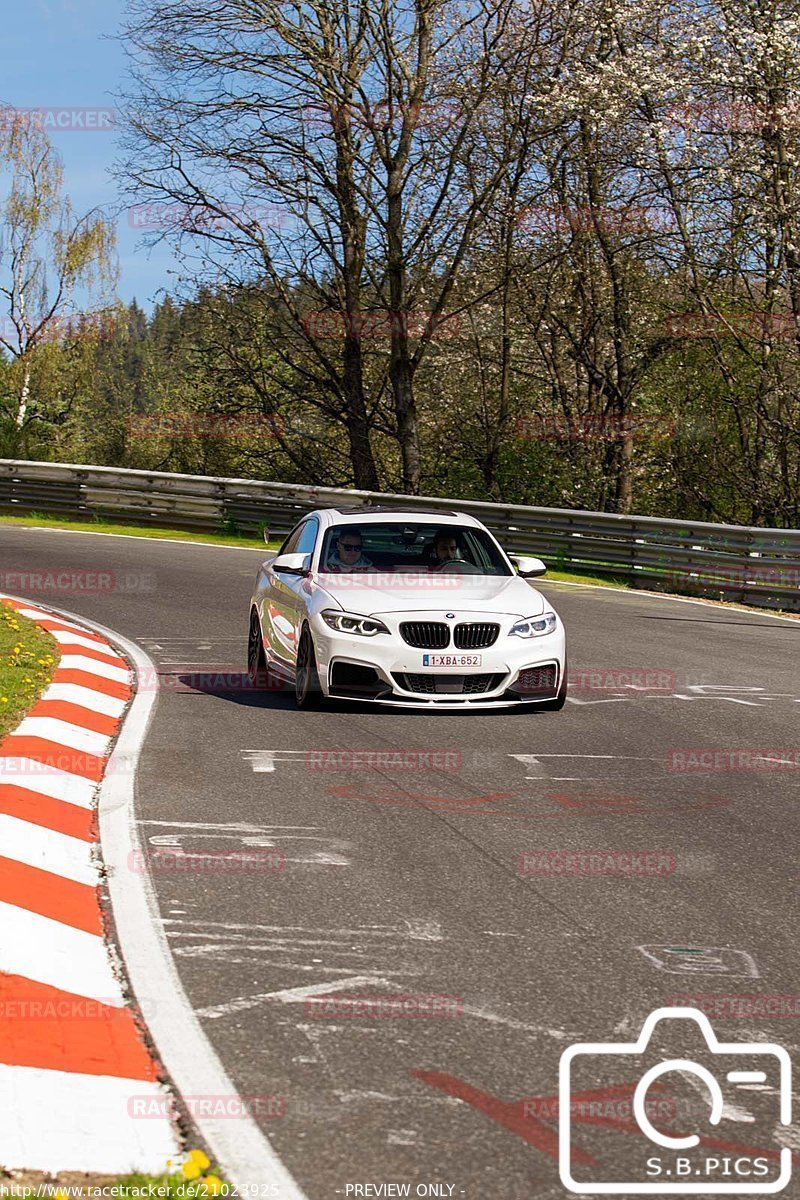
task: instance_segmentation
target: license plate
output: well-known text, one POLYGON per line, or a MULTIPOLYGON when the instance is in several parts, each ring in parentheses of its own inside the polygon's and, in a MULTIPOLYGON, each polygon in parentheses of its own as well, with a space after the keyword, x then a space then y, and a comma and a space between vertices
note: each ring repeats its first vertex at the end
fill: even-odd
POLYGON ((477 667, 481 666, 482 658, 481 654, 424 654, 422 663, 423 667, 442 668, 458 668, 477 667))

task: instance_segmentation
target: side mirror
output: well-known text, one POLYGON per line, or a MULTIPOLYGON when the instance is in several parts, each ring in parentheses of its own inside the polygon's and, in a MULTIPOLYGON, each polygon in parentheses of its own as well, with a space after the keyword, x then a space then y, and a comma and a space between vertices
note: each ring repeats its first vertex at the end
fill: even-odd
POLYGON ((269 565, 271 570, 276 572, 299 576, 304 576, 309 573, 311 554, 291 553, 277 556, 269 565))
POLYGON ((525 577, 534 577, 544 575, 547 569, 545 564, 539 559, 531 556, 523 555, 510 555, 510 560, 516 567, 520 576, 525 577))

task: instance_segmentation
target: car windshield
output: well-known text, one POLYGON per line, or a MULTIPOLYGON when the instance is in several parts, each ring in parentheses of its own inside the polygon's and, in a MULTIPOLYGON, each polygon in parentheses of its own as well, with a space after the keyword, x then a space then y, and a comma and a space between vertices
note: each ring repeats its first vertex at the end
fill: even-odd
POLYGON ((350 523, 331 527, 325 534, 318 569, 324 572, 430 573, 435 572, 495 576, 508 576, 513 574, 492 538, 482 529, 454 524, 441 526, 431 522, 365 522, 361 525, 350 523))

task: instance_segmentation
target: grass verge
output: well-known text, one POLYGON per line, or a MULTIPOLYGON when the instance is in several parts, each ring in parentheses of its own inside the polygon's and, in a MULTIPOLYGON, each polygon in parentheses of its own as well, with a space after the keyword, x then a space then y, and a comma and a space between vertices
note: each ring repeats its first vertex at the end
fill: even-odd
POLYGON ((58 646, 53 637, 28 618, 20 616, 7 604, 0 602, 0 741, 13 730, 33 706, 50 681, 59 657, 58 646))

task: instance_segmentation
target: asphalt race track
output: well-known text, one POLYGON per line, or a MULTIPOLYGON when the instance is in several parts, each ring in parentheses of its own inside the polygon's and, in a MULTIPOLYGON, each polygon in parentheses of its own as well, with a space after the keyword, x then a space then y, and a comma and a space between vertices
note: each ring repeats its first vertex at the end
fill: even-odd
MULTIPOLYGON (((139 768, 137 813, 150 851, 272 851, 271 869, 178 871, 166 856, 154 877, 165 927, 187 993, 229 1075, 308 1198, 403 1194, 363 1188, 410 1184, 410 1193, 501 1200, 567 1196, 558 1174, 555 1107, 560 1054, 573 1042, 633 1041, 648 1014, 671 1001, 718 997, 714 1027, 723 1041, 778 1042, 793 1052, 800 1043, 797 918, 800 770, 788 758, 800 745, 799 625, 767 615, 588 587, 539 584, 565 620, 573 688, 564 712, 424 713, 341 704, 319 712, 298 713, 290 696, 244 689, 248 603, 259 551, 0 527, 0 561, 7 572, 113 572, 112 590, 44 594, 23 580, 4 589, 96 620, 139 644, 159 668, 162 688, 139 768), (763 752, 758 760, 721 755, 704 771, 690 753, 701 748, 763 752), (623 874, 597 874, 598 850, 627 856, 623 874), (216 671, 235 676, 226 692, 198 676, 216 671), (407 1017, 386 1002, 392 997, 440 997, 438 1001, 404 1001, 407 1017), (404 752, 404 759, 371 757, 359 752, 404 752)), ((675 1072, 661 1082, 663 1128, 709 1134, 717 1158, 776 1154, 781 1144, 800 1150, 796 1130, 779 1128, 776 1081, 725 1086, 724 1120, 710 1131, 702 1083, 675 1072)), ((572 1139, 580 1170, 623 1181, 643 1178, 642 1138, 630 1130, 630 1100, 642 1060, 598 1061, 577 1080, 572 1139)), ((704 1050, 679 1030, 672 1041, 661 1026, 658 1046, 691 1058, 704 1050)))

